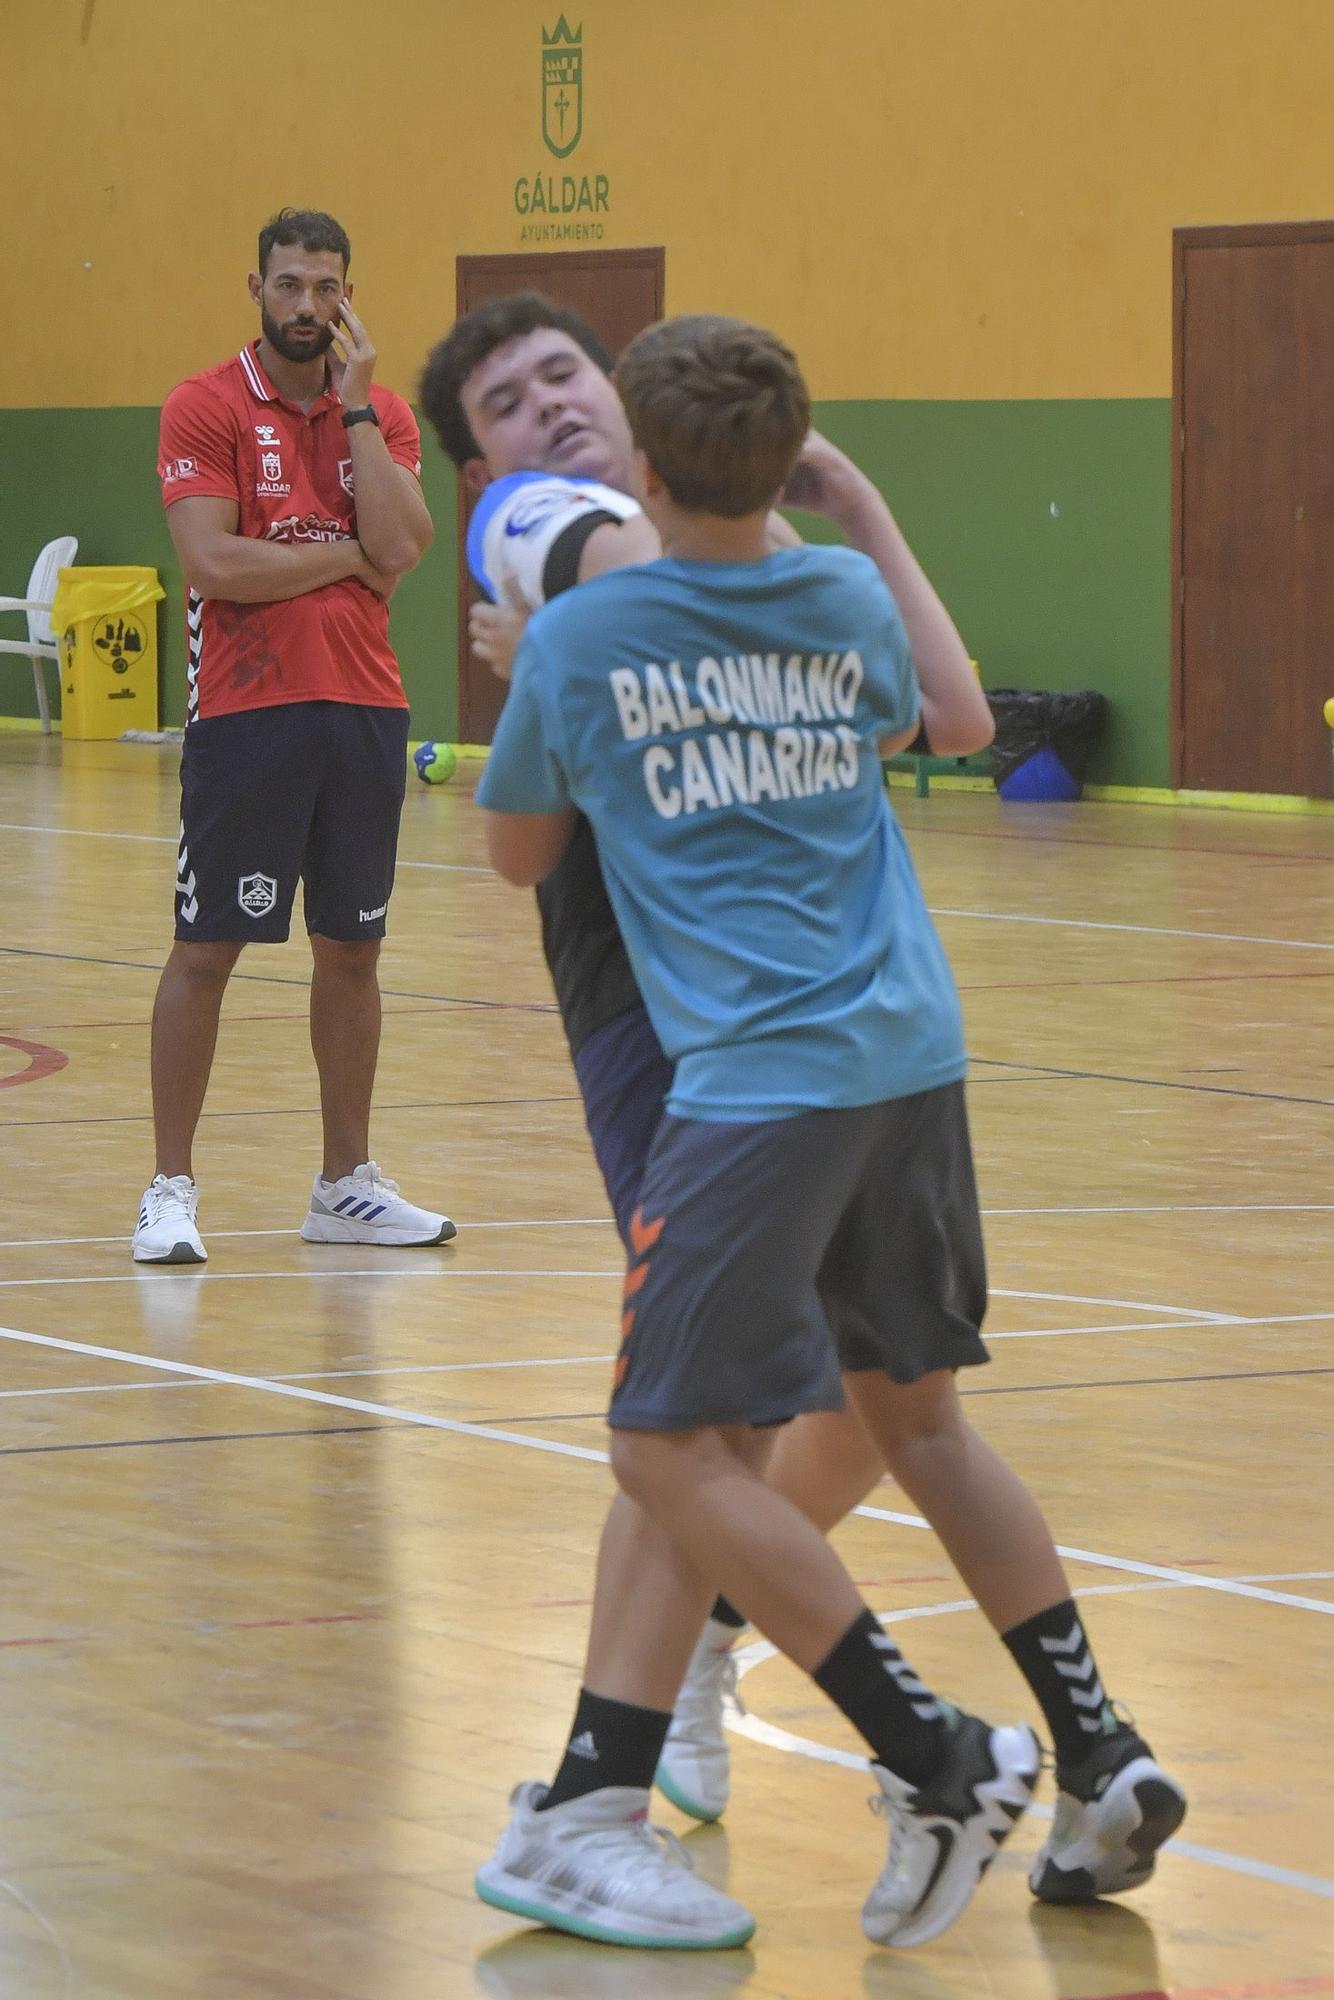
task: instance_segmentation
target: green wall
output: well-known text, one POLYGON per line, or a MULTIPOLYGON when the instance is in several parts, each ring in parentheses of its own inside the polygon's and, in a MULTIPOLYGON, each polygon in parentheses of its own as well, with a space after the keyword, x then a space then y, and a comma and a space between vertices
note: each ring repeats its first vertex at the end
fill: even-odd
MULTIPOLYGON (((1111 724, 1092 777, 1108 783, 1168 785, 1170 403, 1156 399, 1052 401, 838 401, 817 406, 817 423, 861 462, 885 492, 992 686, 1099 687, 1112 702, 1111 724)), ((7 553, 6 590, 17 595, 38 547, 57 533, 78 534, 81 562, 147 562, 158 568, 169 591, 160 623, 164 723, 180 724, 184 707, 184 650, 180 579, 157 496, 155 410, 0 410, 0 545, 7 553)), ((455 737, 455 475, 429 440, 422 475, 438 533, 434 549, 396 595, 391 628, 414 713, 414 734, 455 737)), ((36 715, 27 662, 0 656, 0 714, 36 715)), ((823 524, 803 516, 802 530, 820 537, 823 524)))
MULTIPOLYGON (((827 402, 817 407, 816 422, 866 469, 887 498, 991 687, 1097 688, 1111 703, 1107 733, 1089 775, 1093 782, 1169 786, 1171 402, 1157 399, 827 402)), ((800 527, 814 539, 821 525, 804 516, 800 527)))
MULTIPOLYGON (((158 411, 154 409, 0 410, 0 546, 6 553, 5 594, 20 595, 39 547, 61 533, 78 535, 80 564, 145 563, 157 568, 168 593, 158 612, 162 724, 177 727, 184 721, 186 659, 181 576, 163 513, 156 473, 158 411)), ((457 726, 455 533, 456 482, 453 470, 431 443, 424 452, 423 483, 436 528, 436 544, 423 565, 404 580, 394 598, 390 629, 414 713, 414 733, 453 740, 457 726)), ((18 657, 0 655, 0 715, 32 717, 37 713, 29 664, 18 657)), ((18 620, 11 614, 0 636, 19 636, 18 620)))

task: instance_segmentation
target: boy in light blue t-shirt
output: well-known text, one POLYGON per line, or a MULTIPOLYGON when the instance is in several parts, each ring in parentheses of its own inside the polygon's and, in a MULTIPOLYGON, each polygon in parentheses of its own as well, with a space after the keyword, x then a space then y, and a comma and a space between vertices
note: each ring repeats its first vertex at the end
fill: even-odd
MULTIPOLYGON (((873 562, 847 549, 770 550, 766 516, 797 461, 810 417, 804 382, 781 342, 736 322, 695 318, 651 329, 623 357, 618 378, 640 455, 645 510, 662 536, 664 560, 592 581, 540 613, 528 628, 482 786, 493 862, 511 881, 537 881, 561 856, 575 807, 591 821, 613 905, 648 1009, 676 1073, 633 1223, 620 1356, 610 1414, 617 1480, 657 1529, 663 1629, 696 1630, 717 1584, 826 1691, 867 1741, 894 1831, 890 1857, 862 1912, 868 1936, 900 1946, 925 1941, 953 1921, 1027 1801, 1037 1774, 1037 1742, 1026 1728, 996 1729, 936 1702, 864 1605, 830 1546, 754 1469, 765 1427, 839 1402, 838 1368, 910 1384, 979 1359, 986 1282, 962 1091, 964 1053, 957 995, 880 778, 880 759, 916 736, 919 694, 900 615, 873 562)), ((607 1787, 551 1806, 542 1787, 522 1787, 498 1855, 478 1873, 479 1893, 498 1906, 620 1942, 727 1945, 750 1935, 749 1913, 700 1884, 631 1914, 627 1880, 565 1909, 560 1841, 635 1814, 639 1792, 607 1787)), ((644 1711, 609 1690, 583 1697, 570 1747, 627 1743, 644 1711)), ((978 742, 990 733, 981 693, 978 742)))

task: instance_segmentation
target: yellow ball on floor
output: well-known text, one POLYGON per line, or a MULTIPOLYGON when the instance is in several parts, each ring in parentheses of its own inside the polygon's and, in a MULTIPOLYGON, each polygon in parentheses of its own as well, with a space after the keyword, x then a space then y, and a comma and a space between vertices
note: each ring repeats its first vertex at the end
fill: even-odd
POLYGON ((458 763, 453 746, 446 742, 426 741, 414 753, 413 762, 420 779, 427 784, 438 784, 447 781, 453 774, 458 763))

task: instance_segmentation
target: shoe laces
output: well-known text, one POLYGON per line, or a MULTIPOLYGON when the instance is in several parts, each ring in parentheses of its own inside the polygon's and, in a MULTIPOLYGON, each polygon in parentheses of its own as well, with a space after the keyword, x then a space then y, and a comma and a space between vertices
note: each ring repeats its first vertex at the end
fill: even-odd
POLYGON ((157 1222, 169 1211, 175 1209, 188 1216, 191 1196, 195 1193, 195 1187, 189 1176, 184 1175, 169 1177, 160 1174, 155 1176, 147 1191, 147 1199, 150 1209, 150 1220, 157 1222))
POLYGON ((881 1878, 882 1884, 889 1887, 902 1878, 906 1871, 907 1850, 913 1846, 918 1828, 912 1808, 912 1796, 896 1796, 879 1789, 867 1799, 872 1815, 887 1821, 889 1826, 889 1842, 886 1862, 881 1878))
POLYGON ((356 1168, 349 1178, 360 1186, 364 1186, 377 1192, 386 1192, 392 1195, 398 1195, 400 1191, 399 1184, 383 1175, 376 1162, 372 1160, 356 1168))

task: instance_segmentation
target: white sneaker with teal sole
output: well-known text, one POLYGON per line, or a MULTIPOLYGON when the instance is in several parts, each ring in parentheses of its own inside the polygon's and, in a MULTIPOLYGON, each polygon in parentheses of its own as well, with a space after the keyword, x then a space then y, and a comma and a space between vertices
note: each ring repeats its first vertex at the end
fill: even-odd
POLYGON ((631 1947, 686 1950, 720 1949, 744 1945, 754 1933, 755 1919, 742 1905, 697 1879, 681 1844, 669 1833, 648 1824, 648 1791, 610 1786, 542 1812, 536 1809, 550 1788, 526 1782, 512 1793, 513 1814, 494 1856, 476 1871, 475 1889, 482 1902, 534 1922, 595 1941, 631 1947))
POLYGON ((373 1160, 332 1182, 317 1176, 313 1184, 310 1208, 299 1234, 307 1243, 335 1243, 403 1247, 444 1244, 457 1234, 455 1224, 443 1215, 421 1209, 402 1198, 397 1183, 384 1177, 373 1160))
POLYGON ((709 1618, 694 1651, 676 1703, 656 1775, 656 1785, 671 1803, 696 1820, 707 1823, 718 1820, 727 1806, 730 1788, 730 1756, 724 1728, 724 1714, 729 1703, 744 1712, 737 1690, 737 1670, 732 1650, 741 1629, 709 1618))
POLYGON ((168 1177, 158 1174, 145 1191, 132 1240, 132 1260, 143 1263, 196 1264, 207 1260, 207 1253, 197 1228, 198 1188, 188 1175, 168 1177))
POLYGON ((915 1788, 877 1764, 871 1766, 881 1788, 871 1804, 891 1822, 888 1859, 862 1910, 863 1931, 871 1941, 903 1948, 925 1943, 940 1934, 962 1913, 981 1878, 1032 1798, 1042 1759, 1037 1739, 1027 1725, 993 1728, 975 1717, 953 1714, 942 1768, 927 1782, 915 1788))

